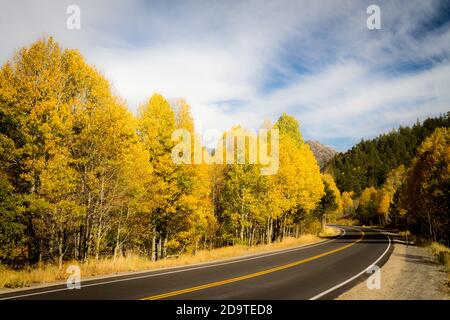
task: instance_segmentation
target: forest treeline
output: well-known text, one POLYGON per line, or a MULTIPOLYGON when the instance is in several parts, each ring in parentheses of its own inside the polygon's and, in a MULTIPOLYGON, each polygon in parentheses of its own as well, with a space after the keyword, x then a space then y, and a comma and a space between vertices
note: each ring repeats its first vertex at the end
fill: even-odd
POLYGON ((136 117, 129 111, 124 101, 112 93, 111 85, 94 67, 87 64, 77 50, 63 49, 51 38, 40 40, 16 53, 12 59, 3 65, 0 72, 0 263, 17 268, 44 262, 61 264, 67 260, 84 261, 106 257, 116 257, 133 253, 155 260, 197 250, 237 244, 256 245, 306 233, 318 233, 325 216, 332 217, 342 207, 340 193, 331 175, 322 174, 309 147, 303 140, 297 119, 283 113, 275 124, 264 123, 265 128, 278 128, 280 133, 279 152, 280 169, 273 175, 261 175, 259 164, 193 165, 175 165, 170 156, 175 143, 171 138, 173 131, 180 128, 196 133, 189 106, 183 99, 169 103, 162 95, 154 94, 140 106, 136 117))
POLYGON ((359 195, 367 187, 381 187, 387 178, 390 171, 397 168, 402 165, 408 166, 416 154, 418 148, 425 138, 432 134, 436 128, 443 127, 450 127, 450 112, 435 118, 429 118, 422 122, 418 122, 411 127, 401 127, 386 134, 383 134, 371 140, 363 140, 346 152, 337 154, 334 158, 329 161, 326 167, 326 171, 332 173, 340 190, 345 191, 352 191, 359 195))
POLYGON ((409 231, 424 238, 450 245, 450 112, 445 115, 427 119, 423 123, 417 122, 413 127, 402 127, 387 134, 381 135, 374 139, 361 142, 348 151, 337 155, 328 163, 326 171, 334 176, 337 186, 342 190, 343 208, 342 212, 347 217, 357 218, 360 224, 378 225, 391 227, 409 231))
MULTIPOLYGON (((45 262, 62 264, 67 260, 83 261, 136 254, 155 260, 185 253, 237 244, 253 245, 281 240, 285 237, 320 232, 324 222, 341 217, 357 218, 361 224, 375 224, 403 229, 449 245, 450 231, 450 141, 449 114, 396 130, 372 140, 363 141, 346 153, 336 155, 322 173, 310 148, 301 135, 298 121, 293 117, 283 113, 275 124, 264 122, 263 129, 279 129, 279 171, 273 175, 262 175, 259 164, 176 165, 170 156, 176 143, 171 134, 177 129, 183 128, 196 135, 189 105, 182 99, 170 102, 160 95, 149 93, 149 98, 139 106, 137 114, 133 115, 121 98, 113 94, 110 83, 92 66, 88 65, 77 50, 63 49, 51 38, 40 40, 16 53, 0 70, 0 263, 16 268, 45 262)), ((243 131, 239 125, 228 132, 243 131)))

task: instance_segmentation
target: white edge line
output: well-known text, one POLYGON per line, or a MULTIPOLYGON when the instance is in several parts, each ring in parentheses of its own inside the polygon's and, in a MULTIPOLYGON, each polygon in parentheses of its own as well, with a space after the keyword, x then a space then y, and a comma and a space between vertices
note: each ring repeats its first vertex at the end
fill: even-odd
POLYGON ((354 280, 362 275, 367 272, 368 269, 372 266, 377 264, 387 253, 391 246, 391 237, 384 232, 380 232, 383 234, 387 237, 389 241, 388 245, 386 249, 378 259, 367 267, 362 271, 354 276, 335 286, 327 290, 322 292, 311 298, 308 300, 316 300, 329 293, 337 289, 354 280))
MULTIPOLYGON (((236 260, 213 264, 202 265, 195 267, 188 268, 180 270, 174 270, 166 272, 157 273, 153 273, 153 274, 127 278, 123 279, 119 279, 82 285, 81 289, 85 287, 89 287, 119 282, 135 280, 139 279, 171 274, 200 269, 231 264, 241 262, 267 257, 280 254, 287 253, 294 251, 301 250, 325 244, 336 240, 340 238, 346 234, 345 229, 334 227, 342 230, 341 234, 337 237, 329 240, 314 244, 302 246, 296 248, 283 250, 283 249, 278 251, 266 254, 258 254, 257 256, 249 257, 244 259, 232 258, 236 260)), ((26 294, 10 296, 4 298, 0 298, 0 300, 8 300, 30 296, 39 295, 50 293, 58 292, 68 290, 79 290, 77 289, 69 289, 65 286, 64 288, 42 291, 26 294)), ((184 267, 183 265, 178 268, 184 267)), ((151 271, 144 271, 147 272, 153 272, 151 271)), ((3 293, 6 295, 7 293, 3 293)))

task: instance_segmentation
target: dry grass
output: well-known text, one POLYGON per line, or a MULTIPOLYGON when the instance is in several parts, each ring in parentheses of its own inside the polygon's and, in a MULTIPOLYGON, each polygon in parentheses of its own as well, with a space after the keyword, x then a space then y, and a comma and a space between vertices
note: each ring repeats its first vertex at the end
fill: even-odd
POLYGON ((441 244, 436 242, 432 242, 432 243, 425 247, 429 252, 435 256, 440 263, 444 265, 447 275, 446 289, 449 293, 450 291, 450 248, 447 247, 441 244))
POLYGON ((438 261, 446 266, 449 271, 450 271, 450 248, 436 242, 432 242, 429 246, 426 247, 433 255, 437 257, 438 261))
POLYGON ((340 219, 336 221, 336 224, 340 225, 351 226, 360 225, 359 221, 356 219, 340 219))
MULTIPOLYGON (((30 268, 22 270, 11 270, 0 266, 0 288, 13 288, 26 287, 35 284, 47 283, 67 279, 66 268, 70 265, 79 265, 81 270, 81 276, 84 278, 103 275, 109 275, 126 272, 140 271, 160 268, 180 266, 185 265, 229 258, 267 251, 291 247, 298 245, 317 242, 321 240, 319 237, 312 235, 304 235, 298 238, 288 237, 280 242, 275 242, 269 245, 246 246, 238 245, 208 250, 203 250, 194 255, 190 254, 183 255, 177 258, 166 259, 153 262, 147 258, 136 255, 130 255, 116 259, 109 259, 93 260, 80 264, 76 261, 68 262, 60 269, 54 265, 42 265, 35 268, 30 268)), ((325 229, 327 236, 334 235, 337 230, 333 228, 325 229)))
POLYGON ((449 272, 449 281, 450 279, 450 249, 444 245, 437 242, 431 241, 422 237, 414 235, 408 231, 402 231, 398 233, 400 237, 407 239, 411 243, 424 248, 434 256, 436 257, 439 263, 443 264, 446 268, 447 272, 449 272))
POLYGON ((340 234, 340 233, 339 229, 333 227, 327 226, 325 226, 324 230, 318 235, 321 237, 330 237, 335 236, 340 234))

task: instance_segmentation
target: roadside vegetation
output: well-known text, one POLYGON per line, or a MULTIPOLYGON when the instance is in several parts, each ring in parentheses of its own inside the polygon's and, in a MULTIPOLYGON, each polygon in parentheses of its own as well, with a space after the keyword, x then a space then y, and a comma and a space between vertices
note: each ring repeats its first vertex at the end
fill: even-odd
MULTIPOLYGON (((252 246, 237 245, 208 250, 204 249, 199 251, 195 254, 185 254, 156 261, 153 261, 141 255, 132 254, 115 258, 102 258, 98 260, 91 260, 81 263, 77 261, 66 261, 60 269, 58 265, 52 264, 42 264, 37 266, 15 270, 8 268, 0 268, 0 288, 17 288, 65 280, 68 275, 65 271, 69 265, 78 265, 80 268, 82 280, 90 277, 156 269, 161 268, 173 267, 237 257, 268 251, 278 250, 318 242, 324 239, 317 236, 311 235, 304 235, 297 238, 291 237, 287 237, 280 241, 274 242, 270 244, 264 244, 252 246)), ((333 236, 339 233, 333 228, 328 227, 321 236, 325 237, 333 236)))
POLYGON ((446 271, 448 275, 447 288, 449 291, 450 289, 450 248, 436 242, 432 242, 431 244, 425 247, 428 250, 433 254, 442 265, 444 265, 446 271))
MULTIPOLYGON (((75 262, 83 266, 84 275, 94 275, 199 261, 210 252, 220 257, 254 250, 249 248, 275 247, 279 244, 316 239, 316 235, 331 233, 324 228, 327 221, 333 221, 342 206, 341 195, 331 175, 322 173, 310 148, 303 139, 297 119, 283 113, 274 124, 265 122, 263 128, 279 130, 279 171, 272 175, 262 175, 259 164, 177 165, 170 158, 176 142, 171 137, 175 129, 185 129, 195 137, 194 123, 188 103, 182 99, 170 100, 149 91, 149 98, 140 105, 136 116, 132 114, 123 99, 114 94, 111 85, 95 67, 87 64, 78 50, 63 49, 50 37, 19 50, 0 70, 0 244, 1 286, 16 286, 64 278, 66 264, 75 262)), ((233 134, 243 128, 236 126, 225 133, 233 134)), ((200 146, 211 158, 216 153, 200 146)))
POLYGON ((402 231, 398 233, 402 239, 406 242, 410 244, 416 245, 424 248, 435 258, 437 262, 443 266, 444 270, 447 274, 446 290, 450 293, 450 248, 438 242, 430 240, 421 236, 417 236, 412 234, 408 231, 402 231))
MULTIPOLYGON (((170 156, 176 143, 171 138, 175 129, 185 129, 195 137, 195 127, 188 103, 182 99, 174 100, 149 92, 149 98, 140 105, 137 115, 132 115, 124 100, 114 94, 110 83, 75 50, 63 49, 51 38, 40 40, 28 47, 20 49, 0 71, 0 286, 16 287, 66 278, 65 265, 81 264, 84 276, 148 269, 222 258, 293 243, 316 240, 318 235, 327 236, 335 232, 326 228, 326 223, 374 225, 410 232, 431 242, 438 258, 448 265, 448 253, 438 245, 450 247, 450 113, 361 142, 345 153, 339 153, 321 170, 308 144, 304 141, 298 120, 284 112, 274 124, 266 121, 262 128, 279 130, 279 170, 274 175, 262 175, 260 164, 176 165, 170 156)), ((223 134, 233 135, 246 130, 237 125, 223 134)), ((204 156, 213 157, 217 151, 200 146, 204 156)))
POLYGON ((336 221, 336 224, 340 225, 351 226, 359 226, 360 224, 358 220, 357 219, 353 219, 341 218, 336 221))
POLYGON ((326 170, 334 177, 338 188, 342 191, 343 211, 346 219, 355 219, 362 225, 374 225, 411 233, 428 241, 450 247, 450 113, 437 118, 429 119, 410 128, 402 128, 387 135, 383 135, 373 140, 362 142, 346 153, 337 155, 329 164, 326 170))
POLYGON ((334 175, 337 184, 348 198, 344 203, 345 220, 337 220, 343 224, 355 219, 362 225, 375 225, 399 231, 399 235, 409 242, 426 248, 444 266, 449 278, 447 288, 450 282, 450 126, 450 113, 434 119, 429 119, 410 128, 402 128, 387 135, 383 135, 373 140, 362 142, 346 153, 339 155, 329 163, 327 171, 334 175), (356 171, 360 171, 365 175, 357 176, 356 171), (347 171, 355 165, 357 170, 347 171))
POLYGON ((446 290, 450 293, 450 248, 436 242, 432 242, 430 245, 426 246, 426 249, 429 250, 444 267, 447 274, 446 290))

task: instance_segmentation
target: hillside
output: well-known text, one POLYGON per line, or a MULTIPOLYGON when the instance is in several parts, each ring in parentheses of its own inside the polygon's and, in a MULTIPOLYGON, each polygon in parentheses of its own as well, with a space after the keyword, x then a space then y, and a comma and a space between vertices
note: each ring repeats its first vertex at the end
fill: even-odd
POLYGON ((324 145, 319 142, 315 140, 309 140, 305 142, 310 146, 310 147, 320 167, 322 168, 326 165, 329 160, 333 158, 336 154, 336 151, 332 148, 328 146, 324 145))
POLYGON ((334 176, 336 183, 341 191, 354 191, 358 194, 365 188, 371 186, 378 187, 383 184, 389 172, 401 165, 408 166, 411 160, 414 156, 417 148, 425 138, 431 134, 438 127, 450 127, 450 111, 446 114, 435 118, 426 119, 423 123, 418 122, 411 127, 401 127, 386 134, 383 134, 373 139, 360 142, 347 152, 338 154, 327 164, 326 171, 334 176))

